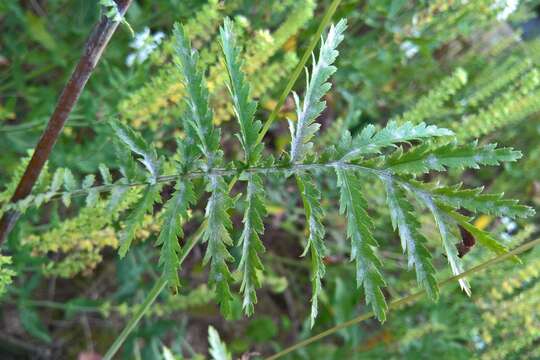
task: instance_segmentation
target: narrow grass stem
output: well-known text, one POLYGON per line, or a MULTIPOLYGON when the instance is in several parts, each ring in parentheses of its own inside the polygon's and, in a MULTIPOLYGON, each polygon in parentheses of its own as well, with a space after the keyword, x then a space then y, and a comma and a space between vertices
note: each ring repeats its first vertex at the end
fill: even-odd
POLYGON ((275 120, 281 108, 284 104, 286 99, 304 68, 307 62, 320 39, 324 30, 328 25, 341 1, 342 0, 334 0, 326 11, 322 20, 318 27, 300 61, 294 70, 286 86, 281 94, 277 103, 267 120, 264 124, 257 140, 257 144, 261 142, 275 120))
MULTIPOLYGON (((498 263, 505 260, 510 259, 517 255, 522 253, 540 244, 540 238, 522 245, 504 254, 499 255, 457 275, 448 278, 438 283, 439 288, 445 286, 465 277, 473 275, 485 270, 498 263)), ((329 336, 343 329, 357 324, 374 317, 374 313, 371 311, 363 314, 355 318, 337 325, 311 337, 295 344, 275 354, 264 359, 268 360, 275 360, 328 336, 329 336)), ((426 294, 425 289, 392 301, 389 305, 389 310, 411 303, 421 298, 426 294)))

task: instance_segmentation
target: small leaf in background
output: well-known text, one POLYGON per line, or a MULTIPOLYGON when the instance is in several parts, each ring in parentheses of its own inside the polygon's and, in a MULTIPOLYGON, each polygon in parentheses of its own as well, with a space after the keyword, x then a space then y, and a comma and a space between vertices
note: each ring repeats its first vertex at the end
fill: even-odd
POLYGON ((46 24, 47 17, 40 17, 28 12, 26 15, 27 26, 27 30, 30 36, 41 45, 52 53, 56 51, 57 47, 57 42, 48 30, 46 24))
POLYGON ((47 343, 51 343, 52 339, 49 333, 45 327, 38 314, 34 308, 27 306, 24 303, 19 305, 19 314, 22 326, 29 334, 37 339, 47 343))
POLYGON ((230 360, 232 359, 231 355, 228 350, 226 344, 221 340, 219 335, 215 328, 210 325, 208 329, 208 334, 209 350, 212 360, 230 360))

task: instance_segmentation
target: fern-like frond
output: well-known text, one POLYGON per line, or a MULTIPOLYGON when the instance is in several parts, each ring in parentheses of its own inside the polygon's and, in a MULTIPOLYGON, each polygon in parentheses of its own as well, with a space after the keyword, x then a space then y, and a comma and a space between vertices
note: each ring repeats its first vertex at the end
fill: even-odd
POLYGON ((143 222, 145 214, 152 212, 154 203, 158 203, 162 200, 160 196, 161 184, 152 184, 154 185, 149 185, 145 188, 143 196, 139 200, 125 222, 125 227, 120 234, 120 246, 119 251, 120 257, 124 257, 129 249, 136 232, 141 226, 143 222))
POLYGON ((413 211, 414 210, 401 188, 397 186, 390 175, 380 176, 385 186, 387 194, 387 201, 390 211, 393 228, 398 230, 403 251, 407 251, 408 257, 408 264, 410 268, 414 266, 416 271, 417 281, 423 287, 432 299, 438 299, 438 289, 435 277, 435 270, 431 261, 431 255, 425 245, 427 241, 423 235, 419 232, 420 224, 416 216, 413 211))
POLYGON ((228 267, 227 262, 234 260, 228 250, 228 246, 232 246, 233 242, 229 232, 233 226, 228 211, 233 206, 233 202, 228 193, 228 188, 223 178, 216 176, 211 176, 208 190, 211 194, 207 204, 205 214, 207 225, 203 234, 203 241, 208 243, 207 248, 203 263, 207 265, 210 261, 210 268, 209 283, 216 286, 216 299, 220 305, 221 311, 225 316, 231 315, 231 306, 232 296, 229 285, 233 279, 228 267))
POLYGON ((396 121, 391 121, 382 129, 377 131, 376 127, 372 124, 368 125, 361 131, 359 135, 353 138, 346 134, 342 139, 339 150, 341 157, 341 161, 352 161, 358 159, 367 154, 379 154, 383 148, 397 146, 397 144, 409 142, 415 140, 431 139, 435 137, 448 136, 454 135, 452 131, 444 128, 439 128, 433 125, 427 125, 424 123, 415 124, 411 122, 399 123, 396 121))
MULTIPOLYGON (((264 230, 263 219, 266 213, 264 202, 264 191, 262 179, 259 175, 245 174, 240 179, 247 182, 246 207, 243 220, 244 227, 239 242, 241 249, 241 257, 239 265, 239 269, 242 273, 241 291, 243 295, 243 309, 248 316, 253 315, 254 305, 257 301, 256 288, 260 287, 259 274, 264 268, 258 254, 265 250, 260 237, 264 230)), ((254 119, 257 103, 251 99, 250 88, 241 69, 242 63, 240 56, 240 48, 236 43, 231 20, 227 18, 220 30, 221 45, 229 80, 228 88, 232 98, 234 111, 239 123, 240 131, 239 138, 244 151, 246 165, 256 165, 261 158, 263 145, 257 141, 262 126, 261 122, 254 119)))
POLYGON ((183 236, 182 224, 188 217, 188 209, 196 200, 193 184, 188 180, 176 182, 175 192, 165 205, 165 209, 162 216, 163 222, 161 230, 155 245, 161 246, 161 251, 159 261, 159 265, 163 266, 163 270, 170 285, 175 291, 179 287, 178 268, 180 264, 178 256, 181 249, 177 238, 183 236))
POLYGON ((215 129, 212 122, 213 117, 210 105, 208 91, 205 84, 202 71, 197 67, 198 56, 197 52, 192 49, 190 41, 185 35, 184 31, 181 25, 175 24, 173 32, 175 39, 176 62, 179 69, 183 75, 183 80, 187 94, 186 95, 186 100, 188 107, 188 118, 187 122, 193 129, 199 141, 199 147, 201 152, 207 159, 211 167, 218 156, 221 157, 220 145, 219 141, 220 137, 219 130, 215 129))
POLYGON ((371 304, 373 311, 381 322, 386 319, 387 304, 381 288, 386 286, 385 282, 381 273, 382 264, 375 254, 373 247, 379 246, 372 235, 373 223, 367 212, 367 202, 362 194, 361 186, 358 176, 354 171, 341 169, 336 166, 336 172, 338 179, 338 185, 340 189, 340 212, 346 214, 347 218, 347 235, 351 242, 351 260, 355 260, 356 264, 356 278, 358 287, 363 286, 367 304, 371 304))
POLYGON ((529 58, 524 59, 514 56, 510 56, 501 63, 496 65, 495 68, 493 66, 485 68, 484 71, 476 76, 479 80, 474 83, 475 87, 474 91, 466 100, 467 104, 476 107, 482 102, 502 90, 510 84, 515 84, 521 75, 529 70, 532 66, 532 62, 529 58), (497 74, 497 76, 493 76, 493 74, 497 74))
POLYGON ((242 63, 240 59, 240 49, 236 43, 232 29, 233 24, 230 19, 226 18, 223 26, 220 30, 221 44, 230 83, 229 88, 233 102, 234 110, 240 126, 240 133, 239 137, 244 150, 246 163, 255 165, 261 156, 263 145, 256 142, 262 127, 262 123, 258 120, 254 119, 257 103, 251 100, 250 93, 250 88, 241 69, 242 63))
POLYGON ((244 227, 240 238, 238 244, 241 249, 241 256, 239 265, 239 269, 242 273, 241 293, 243 293, 243 306, 245 313, 249 316, 253 314, 254 310, 254 305, 257 301, 256 288, 261 286, 258 272, 263 271, 263 265, 259 256, 265 249, 260 237, 264 230, 263 219, 266 213, 264 202, 264 191, 262 179, 259 175, 248 174, 247 177, 247 191, 246 198, 247 206, 244 215, 243 221, 244 227))
POLYGON ((451 206, 456 209, 463 208, 476 213, 483 213, 498 216, 506 216, 512 218, 524 218, 529 217, 535 214, 534 209, 528 206, 522 205, 516 200, 503 198, 503 194, 488 194, 482 193, 484 187, 469 189, 464 189, 461 184, 449 187, 442 187, 436 188, 431 191, 435 199, 451 206))
POLYGON ((308 174, 296 175, 296 181, 300 191, 300 195, 303 201, 304 208, 307 226, 307 243, 303 255, 304 257, 309 250, 311 258, 311 280, 312 284, 311 313, 311 326, 313 326, 318 313, 318 298, 319 294, 322 289, 321 280, 324 277, 325 271, 324 257, 326 252, 326 247, 324 243, 325 229, 322 220, 324 216, 324 212, 321 203, 321 193, 316 186, 312 177, 308 174))
POLYGON ((538 87, 540 84, 540 71, 534 67, 532 70, 524 74, 520 80, 509 88, 497 96, 490 102, 481 108, 474 114, 464 116, 462 122, 454 122, 449 126, 455 131, 457 139, 461 141, 477 138, 492 132, 503 127, 522 120, 536 113, 540 110, 540 90, 538 87))
POLYGON ((295 123, 289 119, 289 124, 291 135, 291 144, 290 159, 292 163, 300 162, 311 149, 313 145, 310 141, 320 126, 315 120, 325 108, 326 103, 320 99, 329 91, 331 84, 327 81, 332 74, 336 71, 336 67, 332 65, 339 54, 336 49, 343 39, 343 33, 346 28, 346 20, 341 20, 336 26, 332 25, 325 40, 322 40, 318 60, 314 59, 311 74, 306 73, 306 89, 302 104, 295 93, 294 96, 296 107, 297 119, 295 123))
POLYGON ((513 150, 512 148, 497 148, 495 144, 490 144, 479 146, 476 141, 471 143, 463 145, 459 145, 454 142, 435 148, 427 144, 422 145, 405 152, 400 148, 386 159, 384 167, 396 173, 403 174, 421 174, 426 173, 432 170, 439 171, 444 171, 447 169, 461 169, 470 168, 477 169, 482 165, 498 165, 502 162, 508 162, 515 161, 522 156, 521 152, 513 150))

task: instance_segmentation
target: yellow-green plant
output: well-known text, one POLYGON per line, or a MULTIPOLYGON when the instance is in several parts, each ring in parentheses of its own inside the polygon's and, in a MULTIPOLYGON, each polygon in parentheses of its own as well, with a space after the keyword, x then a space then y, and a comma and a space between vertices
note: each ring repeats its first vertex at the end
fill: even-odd
POLYGON ((506 126, 526 119, 540 111, 540 79, 538 70, 528 58, 519 62, 514 58, 510 58, 493 68, 483 72, 471 83, 469 96, 460 99, 458 93, 468 81, 467 73, 460 67, 454 73, 444 79, 427 94, 422 97, 413 107, 397 118, 400 122, 409 121, 415 123, 423 121, 445 125, 454 131, 459 141, 469 141, 490 133, 506 126))
POLYGON ((510 276, 505 276, 501 283, 492 288, 482 298, 477 301, 482 312, 483 325, 480 330, 480 334, 483 341, 485 350, 481 355, 480 359, 503 359, 512 354, 516 354, 532 344, 540 337, 540 319, 538 315, 540 311, 540 269, 540 260, 534 257, 529 259, 525 266, 510 276))
MULTIPOLYGON (((293 4, 285 21, 273 32, 263 29, 255 30, 252 37, 244 37, 239 45, 246 50, 246 62, 245 71, 255 85, 252 96, 261 97, 287 75, 287 70, 293 68, 294 54, 274 58, 287 41, 296 34, 313 15, 315 4, 314 0, 305 0, 293 4), (281 71, 272 71, 278 67, 281 71)), ((137 128, 143 125, 156 129, 161 122, 171 123, 183 110, 185 91, 179 74, 176 70, 174 64, 166 63, 160 65, 158 74, 150 79, 149 84, 131 94, 119 103, 119 111, 123 118, 137 128)), ((209 41, 209 45, 201 50, 201 60, 198 66, 208 70, 208 86, 215 111, 215 123, 228 120, 232 115, 232 108, 224 99, 226 74, 223 64, 218 60, 219 44, 217 36, 212 40, 217 24, 231 8, 223 9, 217 4, 209 4, 199 11, 209 25, 201 26, 193 20, 186 24, 186 31, 194 40, 194 45, 199 48, 209 41), (212 16, 203 16, 202 12, 210 12, 212 16)), ((235 16, 235 29, 240 33, 254 31, 249 29, 249 22, 245 17, 235 16)), ((165 42, 164 49, 155 58, 160 59, 167 59, 166 55, 170 54, 171 40, 165 42)))
POLYGON ((9 267, 12 262, 11 257, 2 255, 0 255, 0 298, 4 295, 6 291, 8 286, 12 283, 12 278, 17 274, 9 267))

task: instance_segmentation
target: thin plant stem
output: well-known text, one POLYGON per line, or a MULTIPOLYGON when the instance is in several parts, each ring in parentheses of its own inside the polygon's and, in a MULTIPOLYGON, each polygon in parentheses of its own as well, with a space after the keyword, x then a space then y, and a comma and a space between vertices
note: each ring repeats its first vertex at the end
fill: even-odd
POLYGON ((328 25, 341 1, 342 0, 334 0, 326 11, 322 20, 308 47, 304 53, 300 61, 297 65, 292 74, 276 105, 264 125, 256 142, 260 143, 277 117, 279 111, 284 104, 287 97, 288 96, 316 46, 324 30, 328 25))
MULTIPOLYGON (((306 171, 324 171, 332 170, 337 167, 345 169, 355 170, 374 175, 383 176, 389 176, 392 174, 387 170, 368 167, 357 164, 347 163, 339 161, 332 161, 325 163, 289 164, 286 166, 279 166, 281 165, 263 167, 257 166, 241 169, 237 169, 215 168, 208 171, 194 171, 169 175, 158 176, 155 181, 158 183, 169 183, 175 181, 208 177, 215 176, 233 176, 228 186, 230 192, 236 183, 241 173, 261 174, 292 173, 298 173, 306 171)), ((63 191, 50 194, 49 200, 56 199, 68 194, 72 197, 83 196, 87 194, 90 190, 100 193, 110 191, 116 187, 134 187, 151 185, 151 182, 136 182, 120 184, 99 185, 87 188, 81 188, 70 191, 63 191)), ((6 204, 8 210, 12 206, 16 208, 16 203, 12 204, 6 204)), ((31 195, 35 197, 45 193, 31 195)))
POLYGON ((166 286, 168 281, 163 275, 155 284, 146 298, 142 305, 130 320, 120 334, 115 340, 103 358, 105 360, 111 360, 120 348, 127 338, 132 331, 134 330, 138 323, 144 315, 150 308, 161 292, 166 286))
MULTIPOLYGON (((513 250, 495 257, 457 275, 448 278, 438 283, 438 287, 443 287, 465 277, 470 276, 485 270, 498 263, 505 260, 510 259, 517 255, 526 251, 540 244, 540 238, 521 245, 513 250)), ((355 318, 337 325, 311 337, 295 344, 269 357, 264 360, 275 360, 328 336, 329 336, 343 329, 357 324, 374 317, 374 313, 371 311, 363 314, 355 318)), ((389 304, 389 310, 397 308, 415 301, 421 298, 427 293, 424 289, 393 301, 389 304)))
MULTIPOLYGON (((119 336, 115 340, 105 355, 104 360, 110 360, 116 353, 118 351, 129 335, 135 328, 144 315, 150 308, 159 295, 165 288, 168 282, 165 276, 161 276, 160 278, 149 293, 142 305, 130 320, 119 336)), ((207 221, 204 221, 195 233, 187 239, 186 245, 182 248, 182 252, 179 257, 179 267, 184 261, 188 255, 200 239, 207 225, 207 221)))

